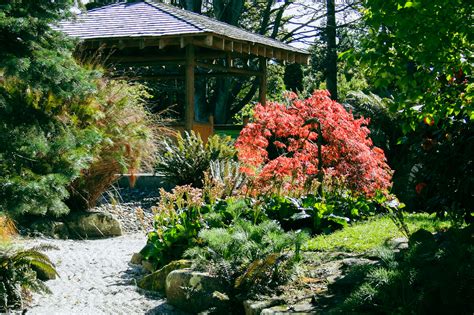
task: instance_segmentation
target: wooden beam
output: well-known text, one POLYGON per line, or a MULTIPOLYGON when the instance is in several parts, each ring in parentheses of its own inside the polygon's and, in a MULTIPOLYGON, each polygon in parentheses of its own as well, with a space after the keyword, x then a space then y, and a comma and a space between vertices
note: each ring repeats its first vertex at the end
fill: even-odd
POLYGON ((227 51, 234 52, 234 41, 231 40, 231 41, 226 42, 226 45, 225 50, 227 51))
MULTIPOLYGON (((140 76, 130 77, 132 76, 117 76, 112 78, 117 80, 136 81, 154 81, 179 80, 184 80, 184 74, 164 74, 162 75, 140 76)), ((214 77, 224 77, 229 78, 229 76, 239 76, 248 77, 248 74, 244 74, 234 73, 230 74, 227 72, 219 72, 197 73, 195 72, 194 76, 197 77, 213 78, 214 77)))
POLYGON ((213 44, 213 36, 211 35, 207 35, 209 36, 206 36, 205 40, 205 44, 208 46, 212 46, 213 44))
POLYGON ((188 36, 184 35, 180 36, 152 37, 135 38, 99 39, 86 40, 80 45, 86 49, 111 48, 115 47, 119 49, 130 48, 135 47, 141 49, 148 47, 157 47, 160 49, 170 46, 177 46, 182 48, 191 43, 196 46, 200 46, 218 51, 226 51, 243 54, 252 54, 256 56, 279 59, 280 61, 285 60, 289 62, 295 62, 304 64, 308 62, 308 55, 301 53, 284 49, 280 49, 262 44, 237 40, 206 33, 208 34, 198 35, 191 34, 188 36))
POLYGON ((244 69, 233 67, 228 67, 212 64, 200 62, 196 62, 196 66, 212 70, 220 71, 229 73, 230 74, 235 74, 253 76, 262 76, 262 72, 260 71, 256 71, 244 69))
POLYGON ((277 50, 275 56, 276 59, 281 59, 281 51, 279 50, 277 50))
POLYGON ((251 49, 251 54, 258 56, 258 45, 254 43, 251 49))
POLYGON ((259 60, 260 66, 260 70, 262 74, 259 79, 259 101, 264 107, 266 104, 267 84, 267 63, 266 58, 260 56, 259 60))
POLYGON ((159 43, 158 45, 159 49, 163 49, 167 46, 168 42, 167 39, 163 39, 165 38, 161 39, 160 38, 159 43))
POLYGON ((146 47, 145 40, 146 39, 140 39, 139 44, 139 49, 144 49, 146 47))
POLYGON ((123 40, 119 40, 118 44, 118 48, 121 50, 125 48, 126 46, 124 41, 123 40))
MULTIPOLYGON (((136 62, 140 63, 144 63, 148 62, 153 63, 157 63, 165 61, 185 61, 185 54, 181 53, 167 54, 160 53, 155 55, 143 55, 127 56, 113 55, 107 58, 107 61, 112 61, 118 63, 130 63, 132 64, 136 62)), ((209 52, 195 52, 195 58, 203 60, 214 59, 227 58, 228 55, 229 54, 221 51, 211 51, 209 52)))
POLYGON ((194 118, 194 108, 195 86, 195 80, 194 76, 195 64, 195 56, 194 45, 190 44, 186 46, 186 56, 185 79, 185 129, 190 132, 193 128, 194 118))
POLYGON ((295 53, 291 53, 289 57, 289 61, 293 63, 295 63, 296 59, 295 57, 295 53))

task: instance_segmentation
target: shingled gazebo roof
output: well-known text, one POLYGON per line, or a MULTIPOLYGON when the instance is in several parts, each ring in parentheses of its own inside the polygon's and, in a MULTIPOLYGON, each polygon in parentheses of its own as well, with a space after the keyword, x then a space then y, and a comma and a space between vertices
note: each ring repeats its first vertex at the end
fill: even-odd
POLYGON ((76 19, 71 21, 64 21, 59 24, 59 29, 69 36, 81 39, 83 43, 92 47, 105 44, 126 47, 137 46, 142 48, 146 46, 157 46, 162 47, 173 44, 184 46, 187 39, 192 38, 195 45, 231 52, 246 53, 252 55, 294 62, 307 63, 309 56, 308 52, 291 46, 270 38, 249 32, 211 18, 161 3, 150 1, 121 3, 101 7, 78 15, 76 19))

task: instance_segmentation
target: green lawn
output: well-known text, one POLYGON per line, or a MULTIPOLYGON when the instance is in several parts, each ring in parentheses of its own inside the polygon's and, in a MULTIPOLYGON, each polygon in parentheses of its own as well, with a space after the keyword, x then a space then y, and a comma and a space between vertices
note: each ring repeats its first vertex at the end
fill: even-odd
MULTIPOLYGON (((358 223, 346 228, 327 235, 320 235, 313 238, 304 246, 304 250, 313 251, 330 251, 335 250, 351 252, 364 252, 383 245, 388 240, 398 237, 404 236, 397 228, 393 222, 387 217, 380 217, 364 222, 358 223)), ((440 220, 426 214, 412 214, 406 215, 405 219, 408 225, 409 229, 412 233, 418 229, 423 228, 432 232, 444 228, 449 227, 449 222, 445 220, 440 220)))

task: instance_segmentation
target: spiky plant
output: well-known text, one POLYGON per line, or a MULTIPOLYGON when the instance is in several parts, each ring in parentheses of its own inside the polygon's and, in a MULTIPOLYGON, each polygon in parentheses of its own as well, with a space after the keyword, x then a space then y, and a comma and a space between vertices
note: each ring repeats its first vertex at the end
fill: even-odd
POLYGON ((211 178, 214 182, 219 183, 223 191, 223 196, 230 196, 238 194, 241 189, 247 182, 247 178, 245 174, 240 171, 240 163, 236 161, 228 160, 216 160, 210 162, 210 172, 211 178))
POLYGON ((11 309, 19 309, 23 308, 23 301, 25 293, 30 291, 50 293, 49 289, 42 281, 38 279, 35 270, 42 272, 50 276, 54 276, 58 275, 53 263, 44 253, 39 251, 45 247, 36 247, 29 249, 14 249, 10 247, 0 248, 0 312, 7 312, 11 309))
POLYGON ((190 132, 185 132, 184 135, 178 134, 176 140, 168 139, 163 140, 160 146, 161 153, 158 156, 155 168, 156 173, 162 176, 168 181, 176 185, 186 185, 190 184, 194 187, 202 187, 203 184, 204 172, 209 169, 211 161, 216 160, 231 160, 235 158, 236 152, 233 146, 233 141, 228 137, 223 137, 216 135, 209 137, 206 145, 199 135, 192 131, 190 132))

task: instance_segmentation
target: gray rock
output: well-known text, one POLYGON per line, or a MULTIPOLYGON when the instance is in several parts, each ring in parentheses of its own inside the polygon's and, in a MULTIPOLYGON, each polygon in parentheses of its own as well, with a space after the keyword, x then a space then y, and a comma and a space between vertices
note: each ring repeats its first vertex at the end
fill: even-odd
POLYGON ((68 228, 64 222, 54 221, 44 219, 35 222, 30 225, 30 229, 36 232, 38 232, 45 236, 46 236, 58 239, 67 239, 69 236, 69 232, 68 228))
POLYGON ((191 261, 187 260, 178 260, 172 262, 158 270, 150 274, 145 276, 137 283, 138 287, 146 290, 164 292, 166 288, 166 279, 169 273, 175 270, 177 270, 191 267, 191 261))
POLYGON ((291 306, 286 305, 282 305, 276 306, 262 310, 261 315, 280 315, 289 314, 308 315, 315 314, 317 313, 313 305, 311 304, 303 303, 305 304, 299 304, 291 306))
POLYGON ((133 264, 139 265, 141 264, 143 260, 143 256, 139 253, 134 253, 132 256, 130 263, 133 264))
POLYGON ((270 300, 258 301, 247 300, 243 302, 244 309, 245 313, 245 315, 260 315, 263 309, 269 308, 278 304, 282 304, 280 303, 284 302, 280 299, 274 299, 270 300))
POLYGON ((360 266, 364 265, 371 264, 375 263, 375 261, 369 259, 363 258, 346 258, 341 261, 344 267, 349 267, 360 266))
POLYGON ((274 306, 270 308, 263 309, 261 313, 259 314, 264 315, 269 315, 286 314, 290 314, 289 311, 289 307, 286 305, 277 305, 279 306, 274 306))
POLYGON ((212 309, 216 312, 222 313, 228 306, 229 299, 225 293, 227 288, 223 286, 222 282, 217 278, 202 272, 198 272, 188 269, 176 270, 169 273, 166 279, 166 295, 168 303, 182 310, 193 313, 198 313, 208 309, 212 309))
POLYGON ((315 313, 315 309, 313 305, 310 303, 301 303, 303 304, 299 304, 293 305, 291 307, 292 311, 299 314, 304 313, 310 314, 314 314, 315 313))
POLYGON ((404 249, 408 248, 408 239, 404 237, 398 237, 400 238, 395 238, 388 241, 388 245, 392 248, 396 250, 404 249))
POLYGON ((122 230, 119 221, 112 217, 112 215, 100 212, 85 212, 81 213, 73 213, 66 218, 65 222, 69 230, 69 234, 71 238, 104 238, 122 235, 122 230))

